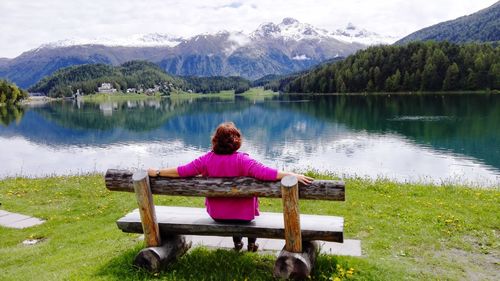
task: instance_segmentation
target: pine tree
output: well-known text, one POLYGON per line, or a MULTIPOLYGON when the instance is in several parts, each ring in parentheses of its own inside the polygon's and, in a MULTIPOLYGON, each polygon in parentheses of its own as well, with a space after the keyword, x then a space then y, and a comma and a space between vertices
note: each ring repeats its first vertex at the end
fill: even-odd
POLYGON ((395 74, 392 75, 386 79, 385 84, 385 91, 394 92, 398 91, 400 90, 400 86, 401 74, 399 70, 400 69, 398 69, 395 74))
POLYGON ((424 67, 422 74, 420 90, 423 91, 428 91, 437 90, 439 89, 437 85, 438 84, 437 77, 437 72, 436 67, 432 61, 432 59, 429 59, 424 67))
POLYGON ((459 69, 457 64, 453 62, 453 64, 449 66, 446 72, 445 78, 443 82, 443 90, 446 91, 453 90, 457 90, 459 87, 459 69))

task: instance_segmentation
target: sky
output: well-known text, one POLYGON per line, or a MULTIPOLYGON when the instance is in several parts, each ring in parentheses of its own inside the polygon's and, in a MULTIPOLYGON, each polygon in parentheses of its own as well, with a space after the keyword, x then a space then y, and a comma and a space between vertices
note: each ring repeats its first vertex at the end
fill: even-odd
POLYGON ((187 0, 45 0, 0 0, 0 57, 13 58, 44 43, 73 38, 124 38, 136 34, 159 33, 177 36, 188 37, 203 33, 213 33, 221 30, 251 32, 264 22, 280 23, 284 17, 292 17, 302 22, 332 31, 344 27, 350 22, 355 25, 381 34, 402 37, 424 27, 473 13, 493 4, 499 0, 271 0, 232 0, 228 1, 216 0, 193 1, 187 0))

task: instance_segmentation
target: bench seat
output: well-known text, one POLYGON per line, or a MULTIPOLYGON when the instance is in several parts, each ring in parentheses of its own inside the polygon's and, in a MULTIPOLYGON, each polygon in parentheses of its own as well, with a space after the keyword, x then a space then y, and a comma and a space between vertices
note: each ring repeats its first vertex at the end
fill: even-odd
MULTIPOLYGON (((207 235, 208 236, 231 236, 235 235, 250 236, 261 238, 271 238, 284 239, 284 222, 282 213, 261 212, 251 223, 234 223, 216 222, 211 219, 204 208, 179 207, 165 206, 155 206, 156 214, 159 227, 161 233, 166 234, 207 235)), ((302 235, 302 239, 306 241, 317 240, 336 242, 343 243, 343 227, 344 221, 342 217, 314 215, 308 215, 300 214, 300 227, 302 235)), ((130 213, 121 218, 117 222, 118 228, 127 233, 143 233, 139 211, 136 209, 130 213)))

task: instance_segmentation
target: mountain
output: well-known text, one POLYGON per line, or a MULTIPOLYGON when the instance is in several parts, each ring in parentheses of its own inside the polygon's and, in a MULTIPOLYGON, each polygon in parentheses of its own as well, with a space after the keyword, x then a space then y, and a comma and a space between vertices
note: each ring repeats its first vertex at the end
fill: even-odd
POLYGON ((0 76, 12 81, 22 88, 27 88, 37 82, 42 78, 49 75, 62 68, 75 65, 92 64, 99 63, 111 65, 118 65, 128 61, 132 58, 139 60, 149 60, 160 59, 168 49, 164 48, 150 47, 137 48, 133 47, 112 47, 100 45, 76 45, 78 46, 56 47, 41 47, 24 53, 6 63, 3 67, 0 64, 0 76))
POLYGON ((346 32, 339 30, 331 32, 286 17, 281 23, 263 23, 252 33, 222 31, 214 34, 200 34, 187 39, 160 34, 137 35, 123 40, 94 39, 90 40, 78 39, 69 39, 43 45, 33 50, 28 51, 13 59, 0 59, 0 77, 6 78, 25 88, 34 84, 44 77, 63 67, 93 63, 99 63, 117 66, 130 60, 146 60, 157 64, 166 71, 174 75, 193 76, 240 76, 250 79, 255 79, 270 74, 286 74, 303 70, 329 59, 342 56, 344 57, 366 47, 366 43, 379 42, 376 34, 349 25, 346 32))
POLYGON ((105 38, 107 37, 90 39, 82 38, 78 38, 66 39, 41 45, 40 48, 53 48, 74 46, 81 45, 101 45, 110 46, 133 47, 157 47, 168 46, 172 47, 177 45, 184 40, 182 37, 174 37, 166 34, 153 33, 149 34, 144 35, 138 34, 125 38, 105 38))
POLYGON ((492 42, 500 40, 500 1, 487 8, 470 15, 461 17, 454 20, 443 22, 417 31, 397 41, 396 44, 403 44, 414 41, 425 41, 429 40, 442 41, 447 41, 455 43, 474 42, 492 42))

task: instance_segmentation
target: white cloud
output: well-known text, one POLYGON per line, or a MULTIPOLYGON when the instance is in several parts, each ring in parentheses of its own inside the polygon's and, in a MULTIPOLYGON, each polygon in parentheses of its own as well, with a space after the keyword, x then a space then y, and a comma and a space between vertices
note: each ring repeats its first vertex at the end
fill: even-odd
POLYGON ((497 0, 434 0, 430 1, 404 0, 320 0, 310 1, 288 0, 272 0, 226 1, 218 0, 196 1, 152 0, 147 1, 121 0, 98 1, 94 0, 75 0, 71 1, 59 0, 0 0, 0 16, 0 57, 13 57, 29 49, 35 48, 44 43, 68 38, 123 37, 141 33, 165 33, 177 36, 190 36, 206 32, 216 32, 223 29, 251 32, 261 23, 270 21, 279 22, 285 17, 293 17, 316 26, 331 30, 343 27, 349 22, 382 34, 403 36, 426 26, 474 12, 493 4, 497 0))

